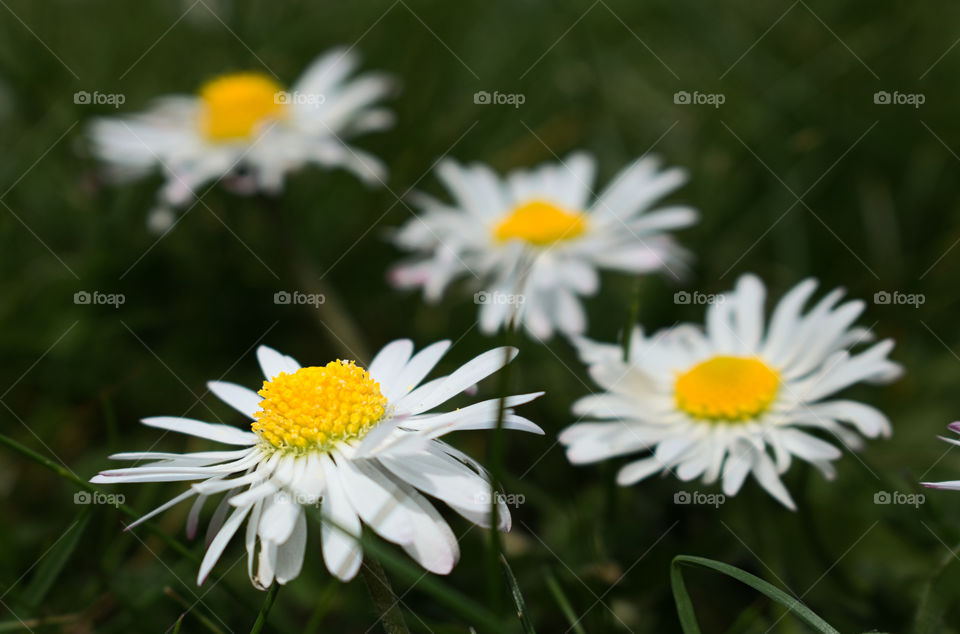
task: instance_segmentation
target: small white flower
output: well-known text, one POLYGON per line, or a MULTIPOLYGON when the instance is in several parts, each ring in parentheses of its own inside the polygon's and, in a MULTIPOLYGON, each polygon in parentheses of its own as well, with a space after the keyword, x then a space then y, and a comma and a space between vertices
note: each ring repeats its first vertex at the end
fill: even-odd
POLYGON ((722 479, 723 492, 730 497, 738 492, 749 473, 779 502, 794 510, 795 505, 779 476, 788 470, 793 455, 816 466, 828 479, 836 475, 831 462, 841 456, 839 449, 806 430, 824 430, 851 449, 862 447, 861 437, 888 436, 892 430, 885 415, 873 407, 855 401, 825 398, 857 382, 886 383, 900 376, 901 367, 887 358, 894 342, 887 339, 853 355, 847 349, 873 338, 866 329, 852 326, 864 308, 862 300, 838 304, 844 290, 834 289, 804 314, 802 309, 818 285, 814 279, 805 280, 788 292, 776 306, 768 326, 764 326, 765 286, 753 275, 741 276, 733 292, 719 297, 707 310, 706 329, 684 324, 647 337, 637 328, 631 339, 628 362, 624 362, 621 347, 577 339, 580 354, 603 393, 585 397, 574 404, 574 413, 590 422, 577 423, 560 433, 571 463, 582 464, 647 450, 653 453, 620 469, 617 483, 627 486, 657 473, 673 472, 683 482, 699 478, 709 484, 722 479))
MULTIPOLYGON (((113 455, 111 459, 153 461, 143 466, 105 471, 90 480, 97 483, 196 481, 190 489, 134 522, 128 529, 192 496, 198 496, 188 520, 188 532, 194 533, 201 508, 208 497, 227 493, 210 527, 213 536, 199 570, 198 583, 202 583, 245 520, 249 579, 260 589, 294 580, 302 568, 307 532, 305 506, 319 505, 322 516, 322 552, 328 570, 343 581, 354 577, 362 563, 361 520, 384 539, 398 544, 426 570, 440 574, 450 573, 459 556, 458 542, 446 522, 421 492, 442 501, 471 522, 484 527, 490 526, 492 483, 481 465, 438 438, 453 431, 495 428, 501 404, 499 397, 445 413, 427 413, 498 370, 517 354, 514 348, 498 348, 480 355, 451 374, 420 384, 450 346, 448 341, 436 343, 414 355, 410 340, 396 340, 382 349, 365 371, 350 361, 334 361, 323 367, 302 367, 293 359, 264 346, 256 352, 266 380, 258 393, 233 383, 210 382, 210 391, 252 420, 251 430, 175 417, 144 418, 146 425, 241 447, 235 450, 180 454, 148 451, 113 455)), ((541 392, 506 397, 503 428, 543 434, 538 426, 513 412, 513 407, 534 400, 541 392)), ((498 494, 499 530, 509 531, 511 521, 509 511, 498 494)))
POLYGON ((472 276, 483 291, 476 296, 480 305, 480 330, 492 334, 515 316, 531 335, 540 339, 550 338, 556 329, 565 334, 582 334, 587 322, 579 297, 593 295, 599 287, 598 269, 611 269, 635 274, 663 270, 676 274, 686 255, 666 232, 694 224, 697 212, 683 205, 649 211, 650 206, 685 182, 685 172, 677 168, 660 171, 656 158, 641 158, 623 169, 599 196, 593 193, 595 161, 585 153, 576 153, 560 164, 545 164, 531 170, 516 170, 501 178, 489 166, 478 164, 463 166, 448 160, 438 165, 437 174, 454 199, 450 205, 421 194, 414 200, 424 212, 408 222, 393 239, 399 247, 417 253, 413 259, 394 268, 391 281, 399 287, 422 287, 427 301, 436 302, 454 277, 472 276))
POLYGON ((139 178, 159 168, 166 178, 158 200, 159 206, 182 207, 192 202, 203 184, 223 179, 225 185, 244 195, 260 190, 271 193, 281 190, 285 174, 311 162, 328 168, 344 167, 369 183, 381 182, 386 172, 378 159, 346 144, 345 140, 362 133, 387 128, 394 122, 392 112, 375 104, 392 90, 392 82, 380 73, 369 73, 350 79, 359 62, 355 55, 344 49, 335 49, 318 58, 288 91, 269 75, 245 71, 216 77, 202 86, 197 95, 177 95, 160 98, 144 114, 96 119, 89 129, 94 154, 109 166, 109 174, 118 179, 139 178))

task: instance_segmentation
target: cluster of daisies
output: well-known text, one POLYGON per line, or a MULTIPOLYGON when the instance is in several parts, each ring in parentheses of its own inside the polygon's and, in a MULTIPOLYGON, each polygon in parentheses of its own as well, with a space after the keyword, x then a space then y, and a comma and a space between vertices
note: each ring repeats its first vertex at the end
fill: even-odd
MULTIPOLYGON (((582 301, 599 291, 601 268, 635 275, 683 270, 689 257, 669 233, 695 224, 698 212, 687 206, 658 204, 685 182, 686 173, 645 156, 624 167, 600 193, 595 192, 596 161, 582 152, 555 163, 501 175, 486 165, 440 161, 435 173, 450 194, 444 200, 418 193, 413 201, 418 211, 391 239, 410 256, 388 275, 395 287, 421 289, 427 302, 439 302, 458 279, 476 282, 484 291, 477 321, 485 334, 516 328, 541 341, 558 333, 570 339, 599 389, 573 404, 576 422, 558 433, 570 462, 579 465, 632 455, 617 474, 618 484, 629 486, 656 474, 720 484, 725 495, 736 495, 749 475, 784 507, 796 507, 781 478, 796 457, 832 478, 842 448, 858 449, 864 439, 890 435, 891 423, 879 409, 834 395, 857 383, 883 384, 897 379, 902 368, 890 359, 893 341, 878 341, 856 322, 866 305, 834 289, 815 300, 816 280, 804 280, 783 295, 767 319, 765 284, 754 275, 742 275, 731 292, 712 298, 703 324, 680 324, 649 335, 637 327, 622 344, 590 341, 582 301)), ((206 439, 229 448, 192 453, 138 452, 113 455, 136 465, 102 472, 94 483, 190 482, 190 488, 141 518, 136 524, 188 499, 194 499, 187 526, 193 534, 206 499, 221 496, 198 577, 201 584, 242 526, 250 580, 259 589, 293 580, 302 568, 311 508, 319 512, 323 559, 331 574, 351 580, 362 564, 361 526, 398 545, 429 572, 450 573, 459 556, 458 539, 434 504, 438 500, 475 525, 509 531, 511 515, 490 475, 477 461, 441 440, 449 432, 498 428, 544 434, 542 429, 513 410, 543 393, 503 396, 443 411, 442 406, 510 363, 518 350, 498 347, 472 359, 450 374, 426 380, 451 345, 445 340, 415 352, 411 340, 397 340, 384 347, 366 368, 346 359, 308 367, 268 347, 256 352, 265 380, 256 388, 211 381, 209 390, 248 419, 246 428, 167 416, 143 419, 147 426, 206 439)), ((93 150, 116 177, 135 177, 161 169, 167 179, 149 223, 157 229, 169 226, 172 213, 201 197, 203 185, 221 183, 239 193, 278 191, 286 173, 308 163, 349 170, 371 184, 384 181, 382 162, 345 142, 358 134, 390 127, 394 117, 380 102, 393 91, 393 81, 377 73, 354 75, 359 62, 349 50, 335 50, 320 57, 289 90, 268 74, 240 73, 214 78, 192 96, 167 97, 143 114, 99 120, 90 127, 93 150)))

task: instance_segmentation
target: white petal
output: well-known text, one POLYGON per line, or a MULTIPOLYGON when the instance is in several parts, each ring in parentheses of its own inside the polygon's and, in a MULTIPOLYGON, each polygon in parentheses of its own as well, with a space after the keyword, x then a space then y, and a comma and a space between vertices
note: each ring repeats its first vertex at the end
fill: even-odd
POLYGON ((402 370, 383 391, 385 397, 392 403, 416 388, 435 366, 452 344, 448 339, 432 344, 412 357, 402 370))
POLYGON ((229 542, 253 506, 246 506, 235 509, 216 536, 212 541, 201 563, 197 580, 198 585, 202 585, 206 578, 221 555, 229 542))
POLYGON ((300 504, 312 504, 319 500, 324 492, 326 484, 323 467, 317 454, 311 453, 298 459, 306 464, 298 478, 291 483, 290 488, 298 496, 300 504))
POLYGON ((432 381, 402 398, 396 405, 398 413, 418 414, 427 411, 457 395, 503 367, 517 356, 517 349, 504 347, 491 350, 476 357, 462 366, 452 374, 437 381, 432 381))
POLYGON ((261 398, 256 392, 245 387, 233 383, 216 381, 210 381, 207 385, 210 390, 219 398, 232 407, 252 419, 254 418, 254 413, 260 409, 260 404, 261 398))
POLYGON ((196 494, 194 490, 188 490, 173 498, 167 502, 139 518, 124 528, 124 532, 131 530, 141 523, 146 521, 164 511, 196 494))
POLYGON ((755 449, 741 443, 736 443, 729 453, 723 467, 722 489, 726 496, 735 496, 741 488, 746 477, 753 467, 755 449))
POLYGON ((758 349, 763 332, 763 318, 765 291, 763 284, 756 276, 748 274, 743 276, 738 280, 736 294, 736 314, 738 330, 738 338, 740 339, 741 351, 745 354, 755 353, 758 349))
POLYGON ((755 478, 767 492, 771 494, 774 498, 790 510, 796 510, 796 506, 787 490, 780 479, 775 467, 769 456, 764 452, 759 452, 753 466, 752 472, 755 478))
POLYGON ((816 462, 828 460, 835 460, 843 454, 838 448, 816 437, 796 429, 787 428, 781 430, 776 434, 783 444, 785 448, 793 454, 809 462, 816 462))
POLYGON ((816 289, 818 281, 811 279, 806 279, 795 286, 785 295, 779 301, 772 315, 762 356, 769 358, 779 365, 783 356, 789 348, 800 324, 800 315, 804 305, 816 289))
POLYGON ((223 480, 219 479, 193 484, 192 489, 196 492, 207 496, 223 492, 235 488, 255 483, 260 481, 267 477, 267 474, 258 471, 254 471, 235 478, 223 480))
POLYGON ((257 579, 253 572, 253 565, 257 542, 257 533, 259 526, 259 522, 263 505, 263 500, 259 500, 254 504, 247 524, 245 538, 245 546, 247 553, 247 569, 248 577, 256 588, 260 590, 265 590, 266 588, 258 584, 257 579))
POLYGON ((294 529, 297 518, 302 512, 300 506, 293 501, 287 493, 279 492, 266 501, 262 514, 258 531, 260 538, 264 541, 272 542, 279 545, 287 541, 294 529))
POLYGON ((142 423, 148 426, 159 428, 208 439, 226 444, 247 446, 256 444, 257 436, 252 432, 221 424, 215 424, 184 418, 161 416, 142 419, 142 423))
POLYGON ((260 365, 263 373, 267 380, 272 380, 283 371, 291 375, 296 372, 300 367, 299 363, 291 357, 284 355, 273 349, 266 346, 259 346, 256 353, 260 365))
POLYGON ((414 538, 412 523, 400 499, 402 495, 398 486, 375 468, 361 460, 354 462, 337 453, 337 468, 351 504, 363 521, 378 534, 389 541, 400 544, 409 544, 414 538))
POLYGON ((267 588, 273 584, 275 574, 277 559, 277 544, 267 541, 261 541, 256 578, 254 583, 258 587, 267 588))
POLYGON ((277 558, 276 579, 279 584, 283 585, 297 577, 302 569, 307 539, 307 528, 305 514, 301 508, 298 514, 292 534, 288 540, 278 547, 277 558))
POLYGON ((448 574, 459 559, 459 549, 456 537, 446 522, 428 500, 407 485, 399 482, 403 495, 403 502, 409 513, 413 527, 414 538, 412 542, 403 546, 405 551, 427 570, 436 574, 448 574))
POLYGON ((632 462, 626 465, 618 471, 616 481, 621 486, 629 486, 663 470, 664 466, 662 462, 655 457, 650 457, 632 462))
POLYGON ((465 518, 483 527, 488 527, 490 523, 491 485, 489 481, 466 465, 450 457, 441 454, 426 452, 400 458, 390 455, 379 456, 380 463, 400 479, 429 495, 443 501, 465 518))
POLYGON ((322 503, 321 510, 324 521, 322 523, 322 550, 324 560, 329 571, 343 581, 349 581, 356 575, 362 562, 362 551, 359 539, 361 528, 360 520, 350 503, 339 477, 338 470, 329 456, 325 454, 320 457, 324 469, 327 485, 327 491, 322 503))
POLYGON ((871 406, 851 400, 834 400, 810 405, 809 409, 817 415, 832 419, 852 423, 865 437, 872 438, 880 436, 889 436, 891 432, 891 425, 889 419, 879 410, 871 406))
POLYGON ((241 493, 234 496, 229 500, 232 505, 238 507, 248 506, 258 501, 271 495, 277 491, 278 487, 271 482, 267 481, 252 487, 241 493))
POLYGON ((408 363, 414 347, 412 341, 408 339, 394 340, 379 351, 368 367, 369 372, 371 377, 382 385, 392 385, 394 380, 408 363))

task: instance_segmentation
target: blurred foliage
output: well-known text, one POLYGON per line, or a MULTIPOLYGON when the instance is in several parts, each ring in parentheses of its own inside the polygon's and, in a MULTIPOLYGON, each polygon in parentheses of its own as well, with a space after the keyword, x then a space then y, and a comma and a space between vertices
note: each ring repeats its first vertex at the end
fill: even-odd
MULTIPOLYGON (((280 212, 296 234, 299 248, 339 291, 371 350, 397 337, 457 341, 439 370, 447 370, 496 343, 476 332, 472 290, 463 286, 438 307, 388 288, 384 272, 400 256, 383 238, 412 214, 403 196, 411 186, 442 194, 429 168, 442 155, 487 162, 502 170, 551 160, 581 147, 599 156, 601 185, 629 160, 649 151, 690 170, 690 182, 675 197, 702 210, 702 222, 679 237, 696 257, 687 280, 643 279, 639 320, 649 330, 703 317, 703 306, 675 306, 675 290, 723 291, 745 270, 760 273, 774 298, 806 275, 870 301, 878 291, 925 294, 922 307, 869 304, 861 323, 899 341, 894 355, 909 371, 893 386, 850 391, 891 415, 895 436, 840 460, 836 483, 796 466, 785 478, 801 509, 789 513, 751 484, 719 509, 672 504, 675 491, 708 488, 663 478, 623 490, 611 486, 616 464, 572 468, 555 442, 555 433, 570 422, 569 404, 594 388, 566 341, 524 342, 512 376, 515 390, 547 389, 548 396, 524 408, 548 436, 509 435, 509 490, 526 496, 504 544, 533 623, 543 633, 571 627, 557 599, 559 587, 585 631, 679 632, 669 585, 669 563, 677 553, 709 557, 741 567, 794 594, 841 631, 910 631, 919 605, 924 631, 957 632, 960 571, 950 551, 960 540, 960 496, 930 491, 922 507, 874 505, 877 491, 916 492, 920 479, 954 479, 960 457, 935 437, 956 414, 954 384, 960 375, 955 288, 960 269, 960 221, 955 73, 960 70, 956 3, 826 2, 565 1, 325 3, 310 1, 6 0, 0 8, 0 331, 1 430, 86 478, 104 466, 109 452, 148 448, 159 436, 136 422, 147 415, 185 415, 242 424, 203 387, 216 377, 255 386, 259 375, 251 349, 262 341, 309 363, 323 363, 338 353, 308 307, 276 306, 274 292, 295 289, 277 233, 280 212), (366 69, 384 69, 403 79, 396 129, 357 141, 392 167, 387 188, 367 189, 345 173, 306 169, 290 178, 280 202, 271 208, 213 187, 162 241, 144 226, 160 177, 118 187, 105 185, 85 148, 84 131, 91 116, 114 114, 112 107, 74 104, 76 90, 124 93, 124 112, 137 111, 159 94, 187 92, 218 72, 268 67, 288 82, 329 46, 356 43, 366 69), (121 308, 74 304, 71 297, 79 290, 125 293, 121 308), (519 108, 474 104, 478 89, 526 95, 519 108), (925 94, 922 107, 874 104, 878 90, 925 94), (679 90, 724 94, 720 108, 673 103, 679 90)), ((224 582, 196 588, 195 565, 144 532, 122 533, 121 515, 105 505, 82 517, 73 486, 15 453, 0 452, 0 597, 4 631, 19 626, 10 609, 34 631, 171 631, 189 606, 181 631, 248 631, 264 598, 247 583, 235 543, 217 568, 224 582), (59 573, 42 558, 79 519, 83 531, 59 573)), ((278 631, 365 631, 376 621, 362 581, 341 585, 325 574, 315 525, 303 575, 279 593, 267 626, 278 631)), ((686 577, 703 629, 711 632, 798 632, 801 626, 746 586, 692 570, 686 577)), ((591 335, 613 342, 626 322, 634 280, 608 274, 601 294, 589 302, 591 335)), ((463 632, 466 624, 415 585, 394 583, 412 631, 463 632)), ((463 561, 443 583, 482 600, 486 536, 458 518, 450 519, 462 542, 463 561)), ((180 490, 178 484, 118 487, 132 507, 144 512, 180 490)), ((465 432, 451 441, 483 457, 487 434, 465 432)), ((156 520, 183 541, 184 506, 156 520)), ((206 443, 167 436, 163 448, 199 451, 206 443)))

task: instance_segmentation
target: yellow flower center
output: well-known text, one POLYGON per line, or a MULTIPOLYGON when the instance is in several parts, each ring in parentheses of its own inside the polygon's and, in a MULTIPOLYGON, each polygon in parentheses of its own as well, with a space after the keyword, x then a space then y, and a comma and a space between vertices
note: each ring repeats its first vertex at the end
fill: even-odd
POLYGON ((263 399, 260 403, 261 409, 254 414, 256 421, 251 426, 253 431, 276 448, 296 451, 310 449, 327 450, 338 442, 363 437, 385 414, 387 403, 378 383, 371 378, 368 372, 351 361, 338 360, 321 367, 304 367, 291 374, 282 372, 272 380, 266 381, 258 393, 263 399))
POLYGON ((535 200, 518 206, 494 228, 494 237, 499 241, 519 239, 538 246, 546 246, 562 240, 572 239, 583 233, 586 228, 586 219, 584 214, 566 210, 547 201, 535 200))
POLYGON ((717 421, 743 421, 756 417, 767 410, 776 396, 780 383, 779 374, 759 359, 728 356, 717 356, 700 363, 678 377, 674 387, 677 406, 695 418, 717 421))
POLYGON ((202 106, 199 124, 205 136, 214 141, 250 139, 259 124, 283 115, 284 105, 278 97, 283 88, 271 78, 260 73, 246 72, 223 75, 212 80, 203 85, 200 91, 202 106))

